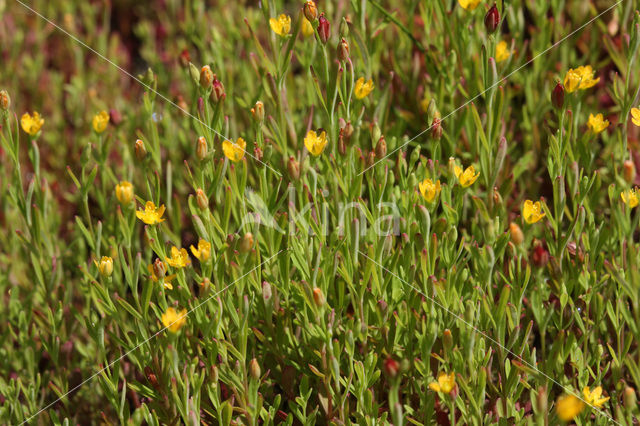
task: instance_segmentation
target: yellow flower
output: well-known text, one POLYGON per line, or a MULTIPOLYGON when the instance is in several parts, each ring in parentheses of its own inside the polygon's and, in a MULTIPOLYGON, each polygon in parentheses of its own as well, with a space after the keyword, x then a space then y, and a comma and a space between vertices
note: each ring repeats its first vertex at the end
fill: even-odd
POLYGON ((497 63, 503 62, 509 58, 511 54, 506 41, 501 41, 496 45, 495 59, 497 63))
POLYGON ((109 114, 104 110, 94 116, 92 122, 93 129, 97 133, 101 133, 105 131, 110 118, 109 114))
POLYGON ((419 190, 423 197, 427 202, 431 202, 437 197, 441 190, 441 185, 439 179, 434 183, 431 179, 427 178, 419 183, 419 190))
POLYGON ((474 10, 479 4, 481 0, 458 0, 459 5, 463 8, 467 10, 474 10))
POLYGON ((161 319, 164 326, 174 333, 178 332, 186 322, 187 309, 183 309, 179 314, 173 307, 169 307, 162 315, 161 319))
POLYGON ((360 77, 355 84, 355 90, 354 88, 356 98, 362 99, 368 95, 374 89, 374 85, 371 79, 365 82, 364 77, 360 77))
POLYGON ((237 162, 243 159, 245 151, 246 146, 246 142, 240 136, 235 143, 229 140, 225 140, 222 145, 223 150, 224 154, 227 158, 233 162, 237 162))
POLYGON ((133 186, 130 182, 126 181, 121 181, 115 188, 116 196, 118 200, 121 204, 128 204, 132 202, 134 198, 133 186))
POLYGON ((536 201, 535 203, 530 200, 526 200, 523 207, 522 212, 525 222, 529 224, 532 224, 537 222, 545 216, 545 214, 543 211, 542 206, 540 201, 536 201))
POLYGON ((98 262, 94 260, 94 262, 98 268, 99 271, 102 276, 107 277, 111 276, 113 271, 113 259, 110 257, 106 256, 102 256, 100 260, 100 262, 98 262))
POLYGON ((437 382, 433 382, 429 384, 429 388, 437 392, 450 393, 454 389, 456 384, 455 379, 455 374, 456 373, 452 372, 448 374, 444 373, 440 373, 438 377, 437 382))
POLYGON ((304 139, 304 143, 308 151, 314 156, 319 156, 324 150, 328 142, 325 130, 321 131, 319 135, 313 130, 309 130, 307 134, 304 139))
POLYGON ((589 115, 587 126, 593 133, 597 134, 605 130, 609 125, 609 120, 604 120, 603 115, 600 113, 595 116, 592 114, 589 115))
POLYGON ((183 248, 179 249, 174 246, 171 249, 171 258, 166 258, 166 262, 171 266, 177 268, 181 268, 185 267, 191 263, 189 257, 188 252, 183 248))
POLYGON ((579 415, 584 408, 584 402, 580 400, 580 399, 573 395, 565 395, 560 397, 557 401, 556 406, 556 413, 560 419, 566 422, 573 420, 577 415, 579 415))
POLYGON ((462 168, 456 165, 454 168, 454 173, 458 180, 461 186, 465 188, 473 184, 477 179, 481 172, 476 173, 475 169, 473 165, 468 167, 467 169, 463 171, 462 168))
POLYGON ((304 37, 308 37, 314 34, 314 30, 312 25, 310 21, 307 18, 303 17, 302 20, 302 26, 301 30, 304 37))
POLYGON ((44 119, 40 115, 38 112, 34 111, 32 115, 27 112, 22 115, 21 120, 21 126, 25 132, 34 137, 40 130, 44 123, 44 119))
POLYGON ((583 387, 583 393, 585 401, 590 405, 595 407, 600 408, 604 405, 604 403, 610 399, 609 397, 602 397, 602 386, 597 386, 592 392, 588 386, 583 387))
POLYGON ((290 32, 291 24, 291 19, 288 15, 282 14, 277 18, 270 18, 270 21, 269 21, 271 29, 277 34, 284 37, 290 32))
POLYGON ((206 262, 211 256, 211 244, 203 239, 199 239, 198 246, 196 249, 192 244, 190 247, 192 254, 202 262, 206 262))
POLYGON ((634 208, 634 207, 638 206, 640 199, 640 190, 637 186, 633 189, 631 189, 621 192, 621 198, 624 203, 630 208, 634 208))
POLYGON ((155 205, 152 201, 147 201, 144 210, 140 210, 136 211, 136 216, 145 223, 149 225, 153 225, 165 221, 162 217, 165 210, 164 204, 157 209, 155 205))
MULTIPOLYGON (((173 289, 171 282, 176 276, 175 274, 170 274, 172 275, 165 276, 163 282, 164 287, 169 290, 173 289)), ((149 264, 148 267, 149 277, 153 282, 157 282, 159 281, 159 277, 155 274, 153 264, 149 264)))
POLYGON ((577 69, 569 69, 564 80, 564 84, 565 90, 569 93, 571 93, 578 89, 584 90, 593 87, 599 82, 600 78, 594 78, 595 72, 590 65, 578 67, 577 69))
POLYGON ((640 126, 640 109, 638 108, 632 108, 631 111, 633 125, 640 126))

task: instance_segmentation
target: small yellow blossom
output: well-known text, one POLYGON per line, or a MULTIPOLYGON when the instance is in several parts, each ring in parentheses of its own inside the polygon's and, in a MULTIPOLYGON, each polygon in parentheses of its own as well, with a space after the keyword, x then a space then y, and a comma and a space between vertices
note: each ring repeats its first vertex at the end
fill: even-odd
POLYGON ((532 224, 537 222, 545 216, 545 214, 543 211, 542 206, 540 201, 536 201, 535 203, 530 200, 526 200, 523 207, 522 212, 525 222, 529 224, 532 224))
POLYGON ((577 69, 569 69, 565 77, 564 82, 565 89, 569 94, 579 89, 584 90, 593 87, 599 82, 600 78, 594 78, 595 72, 590 65, 578 67, 577 69))
POLYGON ((301 31, 304 37, 308 37, 314 34, 314 29, 311 23, 307 18, 303 17, 302 20, 302 24, 301 31))
POLYGON ((474 10, 479 4, 481 0, 458 0, 459 5, 463 8, 467 10, 474 10))
POLYGON ((454 173, 458 180, 461 186, 465 188, 470 186, 476 181, 480 174, 480 172, 476 172, 473 165, 469 167, 463 171, 462 168, 456 165, 454 168, 454 173))
POLYGON ((449 393, 454 389, 456 384, 455 379, 455 374, 456 373, 452 372, 448 374, 444 373, 440 373, 438 377, 437 382, 433 382, 429 384, 429 388, 434 391, 438 392, 449 393))
POLYGON ((633 189, 631 189, 624 191, 622 191, 620 195, 622 200, 629 208, 633 208, 638 206, 640 199, 640 190, 637 186, 633 189))
POLYGON ((171 258, 166 258, 166 262, 171 266, 177 268, 181 268, 185 267, 191 263, 188 253, 184 248, 179 249, 174 246, 171 249, 171 258))
POLYGON ((639 126, 640 126, 640 109, 638 108, 632 108, 631 111, 632 121, 634 125, 639 126))
POLYGON ((145 223, 149 225, 153 225, 165 221, 162 217, 165 210, 164 204, 157 209, 155 205, 152 201, 147 201, 144 210, 140 209, 141 210, 136 211, 136 216, 145 223))
POLYGON ((501 41, 496 45, 495 59, 497 63, 503 62, 509 58, 511 54, 506 41, 501 41))
POLYGON ((134 197, 133 185, 127 181, 121 181, 115 188, 116 196, 119 202, 124 205, 131 203, 133 201, 134 197))
POLYGON ((581 413, 585 406, 584 402, 575 396, 571 394, 562 396, 557 400, 556 405, 556 412, 559 418, 564 421, 567 422, 572 420, 581 413))
POLYGON ((277 34, 284 37, 290 32, 291 24, 291 20, 290 16, 284 14, 280 14, 278 18, 270 18, 270 21, 269 21, 271 29, 277 34))
POLYGON ((113 259, 110 257, 106 256, 102 256, 100 260, 100 262, 98 262, 94 260, 94 262, 98 268, 99 271, 102 276, 107 277, 111 276, 113 272, 113 259))
POLYGON ((374 85, 372 79, 365 82, 364 77, 361 77, 356 81, 354 90, 356 98, 362 99, 368 95, 374 89, 374 85))
POLYGON ((596 115, 590 114, 587 125, 590 130, 594 133, 597 134, 605 130, 609 125, 609 121, 604 119, 603 115, 600 113, 596 115))
POLYGON ((437 197, 441 190, 441 185, 439 179, 435 182, 428 178, 419 183, 419 190, 423 197, 427 202, 431 202, 437 197))
POLYGON ((187 309, 183 309, 179 314, 173 307, 169 307, 162 315, 161 319, 164 326, 174 333, 178 332, 184 325, 186 322, 187 309))
POLYGON ((93 129, 97 133, 101 133, 105 131, 110 118, 109 114, 104 110, 94 116, 92 122, 93 129))
MULTIPOLYGON (((163 284, 165 288, 165 289, 172 290, 173 288, 171 282, 176 276, 176 274, 172 274, 164 277, 163 284)), ((153 264, 148 264, 148 267, 149 277, 153 282, 157 282, 159 281, 159 277, 155 274, 153 264)))
POLYGON ((314 156, 319 156, 324 150, 328 142, 325 130, 321 131, 319 135, 313 130, 309 130, 307 134, 304 139, 304 143, 308 151, 314 156))
POLYGON ((222 145, 223 150, 224 154, 229 160, 233 162, 237 162, 243 159, 245 153, 246 143, 243 138, 239 137, 235 143, 229 140, 225 140, 222 145))
POLYGON ((597 386, 592 392, 588 386, 583 387, 583 393, 586 403, 590 405, 601 409, 605 402, 606 402, 611 398, 607 397, 602 398, 602 386, 597 386))
POLYGON ((211 256, 211 244, 204 239, 200 239, 198 243, 198 247, 197 248, 192 245, 190 247, 192 254, 198 259, 202 262, 206 262, 211 256))
POLYGON ((22 115, 21 120, 21 126, 23 130, 31 136, 35 136, 40 130, 44 123, 44 119, 40 115, 38 112, 34 111, 32 115, 27 112, 22 115))

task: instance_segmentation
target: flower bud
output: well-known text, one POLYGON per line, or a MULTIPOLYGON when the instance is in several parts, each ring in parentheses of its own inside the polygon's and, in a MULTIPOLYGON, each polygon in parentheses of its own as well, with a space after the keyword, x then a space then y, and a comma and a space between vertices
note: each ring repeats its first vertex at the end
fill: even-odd
POLYGON ((626 386, 624 390, 623 399, 624 406, 628 409, 633 409, 635 408, 637 403, 637 399, 635 390, 631 387, 630 386, 626 386))
POLYGON ((265 113, 264 106, 263 102, 259 101, 257 101, 255 105, 251 110, 251 113, 253 118, 257 123, 261 123, 264 121, 265 113))
POLYGON ((6 90, 2 90, 1 92, 0 90, 0 108, 4 111, 10 110, 9 109, 11 105, 11 100, 9 95, 7 91, 6 90))
POLYGON ((200 72, 199 81, 202 88, 207 89, 211 86, 214 78, 214 75, 211 69, 208 65, 206 65, 201 68, 200 72))
POLYGON ((378 141, 375 148, 375 153, 376 157, 380 158, 384 158, 387 152, 387 145, 384 136, 381 136, 378 141))
POLYGON ((384 371, 387 376, 391 378, 395 378, 397 375, 399 371, 400 367, 399 363, 395 360, 393 358, 389 357, 384 362, 384 371))
POLYGON ((500 14, 497 8, 495 2, 485 16, 484 21, 486 30, 490 34, 494 33, 499 26, 500 22, 500 14))
POLYGON ((263 281, 262 286, 262 295, 264 300, 267 301, 272 298, 272 290, 271 286, 267 281, 263 281))
POLYGON ((259 380, 261 376, 261 369, 256 359, 254 357, 250 362, 249 368, 249 372, 251 377, 256 380, 259 380))
POLYGON ((548 263, 550 259, 549 252, 545 248, 542 243, 538 243, 534 248, 531 257, 532 263, 536 266, 540 268, 545 268, 548 263))
POLYGON ((374 151, 370 151, 367 156, 366 162, 367 168, 368 168, 372 167, 375 163, 375 160, 376 156, 374 151))
POLYGON ((212 91, 210 96, 210 100, 215 104, 222 102, 226 98, 226 94, 224 86, 222 82, 218 80, 216 75, 214 73, 212 84, 212 91))
POLYGON ((288 161, 287 165, 287 169, 289 173, 290 177, 293 181, 297 181, 300 177, 300 165, 298 161, 292 156, 291 156, 288 161))
POLYGON ((326 44, 330 36, 330 24, 328 20, 324 17, 324 13, 321 13, 318 19, 318 26, 317 30, 320 41, 324 44, 326 44))
POLYGON ((318 16, 317 9, 315 2, 311 0, 307 0, 304 5, 303 10, 305 16, 308 21, 313 22, 317 17, 318 16))
POLYGON ((181 52, 179 56, 179 61, 181 65, 183 68, 187 68, 189 65, 191 59, 190 56, 189 52, 185 47, 181 52))
POLYGON ((135 143, 135 153, 136 157, 139 161, 143 161, 146 157, 147 153, 144 143, 141 139, 137 139, 135 143))
POLYGON ((252 233, 248 232, 243 236, 243 237, 241 241, 240 240, 239 248, 242 253, 246 253, 250 251, 253 248, 254 244, 254 238, 252 233))
POLYGON ((636 169, 634 163, 630 160, 625 160, 623 164, 623 176, 626 182, 630 184, 631 184, 635 181, 636 173, 636 169))
POLYGON ((339 32, 341 37, 347 37, 349 33, 349 24, 346 18, 344 17, 343 17, 340 24, 339 32))
POLYGON ((338 45, 337 50, 337 56, 340 61, 343 62, 349 59, 349 47, 347 41, 343 38, 342 38, 338 45))
POLYGON ((156 278, 159 279, 164 278, 166 274, 166 266, 162 260, 158 258, 157 257, 153 264, 153 272, 156 278))
POLYGON ((113 259, 107 256, 103 256, 98 264, 98 268, 100 273, 103 277, 109 277, 112 275, 113 271, 113 259))
POLYGON ((315 303, 317 307, 322 307, 325 303, 325 298, 321 289, 317 287, 313 289, 313 298, 315 303))
POLYGON ((339 133, 338 144, 338 151, 343 157, 346 153, 346 142, 345 142, 343 134, 344 134, 344 129, 341 129, 339 133))
POLYGON ((442 136, 443 132, 443 129, 441 123, 441 119, 437 117, 436 116, 433 120, 431 128, 431 134, 432 138, 436 140, 440 140, 442 136))
POLYGON ((522 244, 524 240, 524 236, 522 231, 520 227, 515 223, 511 222, 509 226, 511 240, 513 244, 518 245, 522 244))
POLYGON ((540 387, 537 392, 536 396, 536 400, 535 402, 538 413, 547 413, 548 409, 548 399, 547 392, 545 387, 540 387))
POLYGON ((205 210, 208 208, 208 199, 204 191, 200 188, 198 188, 196 192, 196 198, 198 206, 200 209, 205 210))
POLYGON ((448 351, 452 349, 453 347, 453 340, 451 331, 449 329, 445 329, 443 333, 443 344, 444 348, 448 351))
POLYGON ((256 143, 254 149, 254 157, 259 163, 258 167, 263 166, 263 155, 264 157, 263 151, 256 143))
POLYGON ((197 141, 196 150, 196 155, 199 160, 202 161, 205 159, 208 153, 208 145, 206 140, 204 136, 200 136, 197 141))
POLYGON ((133 186, 130 182, 126 181, 122 181, 116 185, 115 189, 116 197, 122 205, 127 205, 131 203, 134 199, 134 193, 133 186))
POLYGON ((564 86, 559 82, 558 82, 552 92, 551 97, 552 105, 558 110, 562 109, 564 105, 564 97, 565 93, 564 86))

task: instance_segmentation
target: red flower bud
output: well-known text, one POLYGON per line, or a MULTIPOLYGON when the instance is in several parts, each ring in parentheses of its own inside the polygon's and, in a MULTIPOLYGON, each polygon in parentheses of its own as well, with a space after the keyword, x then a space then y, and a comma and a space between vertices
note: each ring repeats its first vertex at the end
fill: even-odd
POLYGON ((330 33, 330 24, 328 20, 324 17, 324 13, 321 13, 319 18, 318 25, 318 29, 317 29, 320 40, 323 44, 326 44, 328 39, 329 39, 330 33))
POLYGON ((224 86, 220 80, 219 81, 214 73, 212 84, 212 91, 210 96, 210 100, 215 104, 222 102, 226 98, 226 94, 224 86))
POLYGON ((392 378, 396 377, 400 368, 400 366, 398 362, 392 358, 387 358, 384 362, 384 371, 387 376, 392 378))
POLYGON ((343 62, 349 59, 349 47, 347 41, 343 38, 342 38, 338 45, 337 50, 337 56, 340 61, 343 62))
POLYGON ((431 129, 431 134, 433 138, 433 139, 438 140, 442 137, 443 131, 443 129, 441 123, 441 119, 437 117, 435 117, 432 124, 431 129))
POLYGON ((500 14, 497 8, 495 2, 485 16, 484 22, 486 30, 490 34, 494 33, 499 26, 500 22, 500 14))
POLYGON ((559 81, 553 90, 551 96, 551 100, 554 107, 559 110, 563 107, 564 103, 564 96, 565 92, 563 86, 559 81))

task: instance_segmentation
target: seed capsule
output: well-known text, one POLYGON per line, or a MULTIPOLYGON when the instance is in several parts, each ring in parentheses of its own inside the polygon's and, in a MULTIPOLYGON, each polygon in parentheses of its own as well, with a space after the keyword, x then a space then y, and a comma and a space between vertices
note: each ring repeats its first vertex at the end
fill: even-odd
POLYGON ((630 160, 626 160, 623 164, 623 176, 626 182, 630 184, 631 184, 635 181, 636 173, 636 169, 634 163, 630 160))
POLYGON ((196 198, 198 206, 200 209, 204 210, 208 208, 208 199, 204 191, 200 188, 198 188, 196 192, 196 198))
POLYGON ((146 158, 147 152, 144 142, 142 140, 138 139, 135 143, 135 152, 136 158, 140 161, 144 160, 146 158))
POLYGON ((337 50, 337 56, 340 61, 343 62, 349 59, 349 47, 347 41, 343 38, 342 38, 338 45, 337 50))
POLYGON ((6 90, 2 90, 1 92, 0 90, 0 108, 4 111, 10 110, 9 109, 11 105, 11 100, 9 95, 7 91, 6 90))

